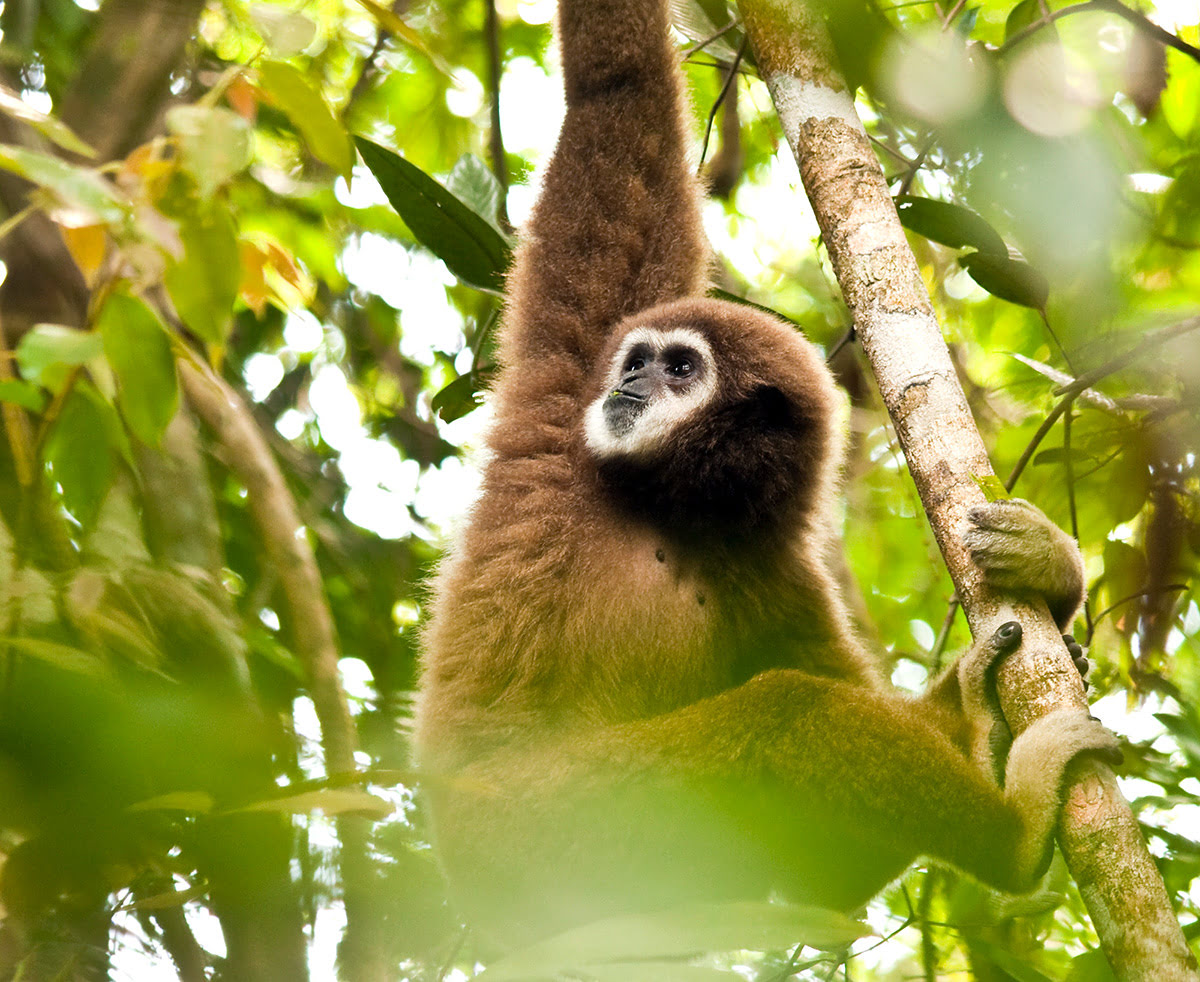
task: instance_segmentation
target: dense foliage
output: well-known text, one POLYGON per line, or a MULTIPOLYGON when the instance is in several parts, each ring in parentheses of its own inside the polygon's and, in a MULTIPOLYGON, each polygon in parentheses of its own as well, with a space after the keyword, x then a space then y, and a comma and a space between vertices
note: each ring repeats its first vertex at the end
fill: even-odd
MULTIPOLYGON (((454 917, 428 846, 406 740, 424 584, 454 517, 470 499, 506 262, 558 124, 549 0, 248 3, 243 0, 0 0, 0 325, 6 357, 0 360, 0 978, 330 978, 379 979, 467 978, 487 959, 454 917)), ((826 12, 998 473, 1080 538, 1092 597, 1076 632, 1092 646, 1097 712, 1130 739, 1122 776, 1190 936, 1200 925, 1200 609, 1194 596, 1200 517, 1200 26, 1166 2, 1145 15, 1117 1, 972 0, 895 3, 844 0, 826 12)), ((677 0, 674 11, 694 93, 698 153, 712 190, 705 212, 721 290, 781 312, 826 349, 847 392, 852 440, 844 510, 848 566, 864 631, 883 640, 898 684, 916 687, 968 637, 887 420, 879 408, 770 103, 727 0, 677 0)), ((944 869, 915 870, 867 911, 872 935, 846 946, 846 926, 792 910, 748 906, 594 927, 491 967, 489 977, 678 978, 863 978, 1108 978, 1077 893, 1059 864, 1032 898, 1000 898, 944 869)))

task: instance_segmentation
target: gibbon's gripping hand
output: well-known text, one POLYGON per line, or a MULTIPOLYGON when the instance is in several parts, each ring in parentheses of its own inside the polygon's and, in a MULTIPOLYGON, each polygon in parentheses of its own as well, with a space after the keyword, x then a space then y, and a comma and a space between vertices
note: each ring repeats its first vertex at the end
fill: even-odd
POLYGON ((1084 574, 1081 554, 1074 540, 1050 521, 1039 509, 1023 499, 1005 499, 972 508, 968 514, 971 526, 964 535, 964 542, 973 560, 983 572, 986 581, 997 590, 1040 596, 1046 603, 1060 630, 1069 625, 1084 600, 1084 574))
POLYGON ((1062 640, 1068 651, 1080 675, 1086 691, 1090 686, 1089 678, 1094 664, 1087 655, 1082 645, 1077 642, 1073 636, 1064 633, 1062 640))

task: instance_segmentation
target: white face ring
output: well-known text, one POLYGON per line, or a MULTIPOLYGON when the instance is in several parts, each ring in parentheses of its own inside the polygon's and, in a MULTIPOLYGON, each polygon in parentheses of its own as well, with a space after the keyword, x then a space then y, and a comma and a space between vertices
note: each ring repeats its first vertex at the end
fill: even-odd
POLYGON ((633 458, 650 456, 683 423, 711 401, 717 389, 717 372, 711 349, 705 337, 699 331, 678 327, 663 329, 647 326, 633 329, 625 338, 608 369, 605 392, 586 409, 584 423, 585 441, 589 449, 599 458, 623 456, 633 458), (603 407, 609 393, 621 381, 630 351, 637 345, 645 345, 657 354, 672 346, 686 346, 696 351, 704 369, 696 383, 679 392, 670 392, 649 403, 628 432, 617 436, 606 421, 603 407))

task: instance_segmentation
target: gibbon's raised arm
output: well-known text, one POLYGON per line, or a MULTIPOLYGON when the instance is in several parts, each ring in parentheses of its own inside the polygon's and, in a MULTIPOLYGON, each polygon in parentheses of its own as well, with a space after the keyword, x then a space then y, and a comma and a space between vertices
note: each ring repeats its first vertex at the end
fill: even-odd
POLYGON ((564 356, 576 361, 577 373, 555 372, 560 386, 589 375, 608 328, 624 316, 662 302, 701 292, 707 253, 700 227, 695 184, 687 158, 678 52, 671 40, 664 3, 645 0, 561 0, 559 12, 567 111, 559 140, 509 281, 510 300, 503 358, 506 364, 564 356))

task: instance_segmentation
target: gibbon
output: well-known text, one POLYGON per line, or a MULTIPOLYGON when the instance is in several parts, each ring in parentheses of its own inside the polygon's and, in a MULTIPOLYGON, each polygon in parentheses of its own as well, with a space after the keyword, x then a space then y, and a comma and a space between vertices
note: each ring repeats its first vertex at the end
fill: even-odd
MULTIPOLYGON (((1081 752, 1115 753, 1115 737, 1083 712, 1061 710, 1036 721, 1000 756, 993 665, 1020 644, 1020 625, 1007 623, 915 698, 893 691, 856 635, 829 565, 833 503, 843 448, 833 382, 818 352, 797 331, 752 308, 703 298, 707 257, 685 147, 682 83, 663 0, 561 0, 559 17, 567 106, 562 132, 512 271, 483 493, 437 578, 415 733, 440 856, 463 914, 502 945, 513 946, 590 919, 688 902, 785 894, 799 901, 847 910, 861 904, 920 855, 931 855, 1005 891, 1030 890, 1049 862, 1065 767, 1081 752)), ((1075 543, 1026 502, 1002 501, 974 510, 967 545, 986 574, 1005 588, 1043 597, 1064 629, 1083 599, 1083 567, 1075 543)))

